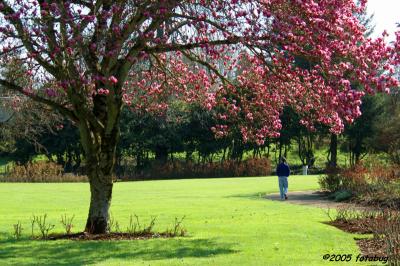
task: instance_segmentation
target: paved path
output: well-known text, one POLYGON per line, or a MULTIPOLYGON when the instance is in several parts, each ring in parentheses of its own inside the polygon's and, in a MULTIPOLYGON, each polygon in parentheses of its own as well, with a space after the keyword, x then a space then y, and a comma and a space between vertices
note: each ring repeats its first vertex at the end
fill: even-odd
MULTIPOLYGON (((327 195, 324 193, 316 191, 292 191, 294 192, 289 191, 288 198, 285 202, 293 204, 313 206, 323 208, 336 208, 346 206, 355 206, 354 204, 348 203, 335 202, 335 201, 328 199, 327 195)), ((266 199, 274 201, 281 201, 279 193, 273 193, 265 196, 266 199)))

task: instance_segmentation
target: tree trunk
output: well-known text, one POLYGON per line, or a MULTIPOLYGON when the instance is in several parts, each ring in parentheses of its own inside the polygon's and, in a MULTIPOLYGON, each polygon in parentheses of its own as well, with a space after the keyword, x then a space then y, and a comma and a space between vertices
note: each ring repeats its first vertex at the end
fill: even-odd
POLYGON ((164 146, 158 145, 155 148, 155 159, 156 161, 161 163, 164 164, 168 161, 168 148, 164 146))
POLYGON ((288 145, 285 145, 284 148, 284 157, 287 158, 288 158, 288 154, 287 156, 288 150, 288 145))
POLYGON ((107 233, 109 229, 109 211, 112 197, 113 179, 114 168, 116 160, 116 150, 119 134, 119 130, 118 125, 107 134, 103 131, 97 131, 85 126, 89 123, 81 123, 80 125, 81 141, 85 151, 86 169, 89 180, 91 196, 89 212, 85 228, 85 232, 93 234, 100 234, 107 233))
POLYGON ((113 180, 113 172, 116 158, 115 147, 116 140, 110 141, 105 138, 100 152, 95 156, 88 156, 86 161, 91 193, 91 197, 89 211, 85 231, 92 234, 100 234, 108 232, 109 214, 109 210, 112 196, 113 180))
POLYGON ((362 150, 363 147, 361 146, 363 145, 362 140, 361 138, 357 138, 356 141, 354 148, 354 152, 353 150, 354 156, 354 163, 356 164, 360 163, 361 158, 362 150))
POLYGON ((85 231, 92 234, 102 234, 108 232, 109 214, 109 210, 111 202, 113 184, 111 175, 109 176, 105 175, 99 171, 95 171, 89 174, 90 184, 91 197, 89 211, 85 231))
POLYGON ((278 155, 279 161, 281 157, 282 159, 282 144, 280 140, 279 143, 279 157, 278 155))
POLYGON ((329 151, 330 156, 329 161, 329 166, 332 167, 337 167, 337 152, 338 138, 336 134, 331 133, 331 137, 329 151))

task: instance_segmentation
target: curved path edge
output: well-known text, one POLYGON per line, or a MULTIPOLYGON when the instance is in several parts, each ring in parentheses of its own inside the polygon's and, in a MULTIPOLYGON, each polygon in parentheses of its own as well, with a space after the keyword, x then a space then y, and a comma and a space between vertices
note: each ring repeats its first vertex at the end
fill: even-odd
POLYGON ((324 208, 333 208, 348 207, 352 207, 363 208, 360 206, 358 206, 352 203, 342 202, 336 202, 328 198, 327 193, 319 191, 313 191, 310 190, 306 191, 293 191, 288 193, 288 200, 282 201, 279 193, 274 193, 268 194, 264 197, 268 200, 284 202, 292 204, 311 206, 315 207, 324 208))

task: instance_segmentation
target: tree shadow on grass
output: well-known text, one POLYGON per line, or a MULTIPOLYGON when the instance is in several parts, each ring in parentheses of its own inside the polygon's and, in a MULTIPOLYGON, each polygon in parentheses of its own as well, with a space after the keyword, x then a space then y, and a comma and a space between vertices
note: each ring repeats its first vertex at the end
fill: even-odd
POLYGON ((248 194, 236 194, 227 196, 227 198, 245 198, 255 200, 261 200, 265 199, 265 196, 269 193, 267 193, 265 191, 261 192, 248 194))
POLYGON ((287 195, 288 195, 288 199, 283 201, 282 200, 279 193, 268 193, 262 192, 250 194, 246 194, 232 195, 229 197, 240 198, 245 198, 253 200, 266 200, 269 202, 279 202, 307 206, 322 208, 338 208, 344 206, 355 206, 354 204, 346 202, 337 202, 330 198, 328 193, 319 191, 309 190, 302 191, 289 191, 287 195))
MULTIPOLYGON (((308 191, 289 191, 288 195, 290 196, 290 200, 299 201, 313 201, 317 200, 330 201, 327 194, 317 191, 306 190, 308 191)), ((267 192, 263 191, 265 192, 261 192, 249 194, 241 194, 231 195, 227 197, 240 198, 244 198, 258 200, 264 200, 266 199, 274 201, 281 201, 280 196, 278 192, 267 192)))
POLYGON ((111 241, 99 241, 95 242, 81 241, 40 241, 24 240, 16 241, 14 240, 2 241, 0 251, 0 263, 2 260, 5 264, 22 265, 81 265, 91 264, 104 261, 108 259, 119 259, 128 261, 137 260, 145 260, 149 261, 154 260, 196 257, 202 258, 238 252, 233 249, 234 244, 216 242, 216 240, 202 239, 178 238, 176 239, 161 239, 109 242, 111 241))

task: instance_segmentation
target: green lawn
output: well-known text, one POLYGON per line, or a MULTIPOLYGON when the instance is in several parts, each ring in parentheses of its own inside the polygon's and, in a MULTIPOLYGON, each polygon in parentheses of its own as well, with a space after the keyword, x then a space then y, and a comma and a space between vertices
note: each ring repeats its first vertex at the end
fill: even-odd
MULTIPOLYGON (((130 214, 135 213, 147 222, 153 214, 157 216, 157 229, 162 230, 171 225, 175 217, 187 216, 184 222, 190 236, 181 238, 110 242, 36 241, 29 240, 30 230, 29 219, 32 214, 47 214, 56 225, 57 232, 62 230, 59 222, 61 214, 75 214, 75 232, 83 228, 89 201, 88 184, 14 184, 0 183, 0 265, 191 265, 337 265, 338 262, 324 262, 322 256, 327 253, 353 254, 354 258, 359 252, 353 236, 321 222, 328 220, 324 211, 315 207, 300 206, 266 200, 262 196, 277 190, 277 178, 273 177, 264 178, 238 178, 155 181, 120 183, 115 184, 112 209, 112 214, 122 227, 126 227, 130 214), (25 240, 11 241, 12 225, 19 220, 23 221, 25 240)), ((317 176, 291 176, 290 181, 290 190, 318 189, 317 176)), ((344 264, 349 265, 361 265, 353 260, 344 264)))

